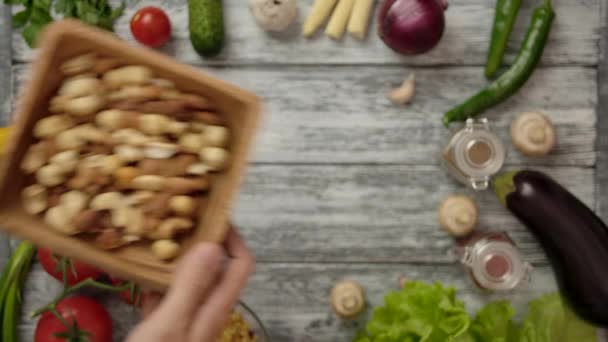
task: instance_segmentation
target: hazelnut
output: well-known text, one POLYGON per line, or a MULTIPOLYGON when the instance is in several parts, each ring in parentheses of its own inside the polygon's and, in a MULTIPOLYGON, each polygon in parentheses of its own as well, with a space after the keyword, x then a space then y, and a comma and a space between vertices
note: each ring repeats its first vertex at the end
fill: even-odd
POLYGON ((161 260, 170 260, 176 257, 179 253, 180 249, 180 245, 174 241, 170 240, 157 240, 150 245, 150 248, 154 256, 155 256, 161 260))
POLYGON ((118 169, 114 172, 115 185, 120 189, 129 189, 133 187, 133 180, 141 174, 138 168, 132 167, 122 167, 118 169))
POLYGON ((190 216, 194 214, 197 208, 198 203, 193 197, 181 195, 177 195, 179 196, 174 196, 170 198, 169 203, 169 208, 178 215, 183 216, 190 216))
POLYGON ((109 156, 104 156, 101 162, 101 171, 105 173, 106 174, 113 174, 120 168, 124 165, 124 160, 120 157, 117 155, 107 155, 109 156))

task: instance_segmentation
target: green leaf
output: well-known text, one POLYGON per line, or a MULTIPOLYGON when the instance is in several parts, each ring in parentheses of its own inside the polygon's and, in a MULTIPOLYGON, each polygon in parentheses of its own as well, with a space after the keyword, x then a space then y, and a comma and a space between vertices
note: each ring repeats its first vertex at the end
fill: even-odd
POLYGON ((123 0, 120 5, 115 9, 111 12, 110 18, 113 20, 117 19, 119 17, 123 14, 125 7, 126 9, 126 4, 123 0))
POLYGON ((76 5, 77 1, 75 0, 58 0, 55 4, 55 10, 58 14, 62 14, 66 17, 76 17, 77 13, 76 12, 76 5))
POLYGON ((13 28, 20 28, 24 26, 29 21, 31 14, 31 7, 28 7, 23 10, 19 12, 14 14, 12 17, 12 22, 13 28))
POLYGON ((37 38, 40 32, 46 25, 47 24, 36 24, 32 23, 27 26, 23 29, 22 35, 29 47, 33 48, 36 44, 37 38))
POLYGON ((476 337, 478 341, 495 342, 508 342, 513 328, 513 324, 512 319, 515 314, 515 311, 509 301, 498 301, 490 303, 479 311, 471 325, 471 333, 476 337))
POLYGON ((519 342, 567 342, 571 341, 582 342, 597 342, 596 328, 581 320, 573 313, 558 293, 543 296, 529 303, 529 308, 520 329, 519 342))
POLYGON ((455 290, 451 288, 445 288, 439 283, 430 285, 420 282, 408 282, 401 291, 386 294, 384 306, 376 309, 364 331, 359 334, 358 341, 383 342, 423 341, 428 342, 439 342, 452 341, 473 342, 470 338, 466 337, 470 324, 470 319, 464 308, 464 304, 456 299, 455 290), (462 336, 460 340, 455 338, 462 336))

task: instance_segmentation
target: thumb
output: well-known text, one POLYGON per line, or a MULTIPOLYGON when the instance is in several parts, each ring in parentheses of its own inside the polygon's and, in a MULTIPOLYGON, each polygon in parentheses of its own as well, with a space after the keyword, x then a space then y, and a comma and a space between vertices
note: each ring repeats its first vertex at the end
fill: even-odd
POLYGON ((200 243, 192 248, 181 260, 174 275, 174 279, 167 295, 161 304, 157 311, 158 315, 172 321, 179 320, 180 324, 189 324, 194 314, 200 306, 206 299, 211 290, 217 282, 221 272, 222 264, 226 257, 223 248, 217 244, 209 243, 200 243))

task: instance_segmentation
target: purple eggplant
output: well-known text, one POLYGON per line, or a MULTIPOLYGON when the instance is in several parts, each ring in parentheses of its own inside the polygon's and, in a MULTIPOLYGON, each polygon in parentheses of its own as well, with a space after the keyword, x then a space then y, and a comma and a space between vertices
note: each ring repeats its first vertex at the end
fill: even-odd
POLYGON ((567 190, 554 180, 541 172, 525 170, 502 174, 494 180, 494 189, 501 202, 533 232, 546 252, 552 265, 561 291, 575 312, 582 318, 592 323, 602 326, 608 326, 608 227, 594 212, 567 190))

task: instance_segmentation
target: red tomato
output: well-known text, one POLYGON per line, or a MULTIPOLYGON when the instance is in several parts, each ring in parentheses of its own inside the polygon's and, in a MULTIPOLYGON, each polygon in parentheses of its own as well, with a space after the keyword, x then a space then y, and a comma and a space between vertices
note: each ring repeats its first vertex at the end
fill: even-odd
POLYGON ((35 342, 53 342, 80 341, 78 337, 87 335, 89 342, 112 342, 112 322, 109 314, 101 304, 87 297, 81 296, 75 296, 66 298, 59 302, 56 308, 58 312, 71 327, 67 327, 51 312, 46 312, 42 315, 37 324, 35 334, 35 342))
MULTIPOLYGON (((143 299, 143 295, 141 291, 136 284, 134 291, 128 290, 123 291, 119 294, 123 301, 130 305, 140 307, 142 303, 143 299)), ((126 283, 126 281, 110 276, 111 281, 114 286, 118 286, 126 283)))
POLYGON ((155 48, 165 44, 169 39, 171 35, 171 24, 169 19, 165 12, 159 8, 151 6, 147 6, 137 11, 130 21, 130 28, 133 35, 137 41, 147 46, 155 48))
POLYGON ((81 282, 89 278, 96 279, 100 278, 103 274, 103 272, 94 267, 75 261, 65 258, 64 265, 58 265, 58 262, 61 262, 62 257, 54 255, 48 248, 38 248, 38 258, 45 271, 54 278, 63 283, 63 273, 61 269, 63 266, 67 272, 67 279, 68 285, 72 286, 81 282))

